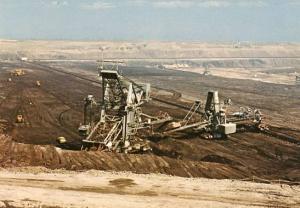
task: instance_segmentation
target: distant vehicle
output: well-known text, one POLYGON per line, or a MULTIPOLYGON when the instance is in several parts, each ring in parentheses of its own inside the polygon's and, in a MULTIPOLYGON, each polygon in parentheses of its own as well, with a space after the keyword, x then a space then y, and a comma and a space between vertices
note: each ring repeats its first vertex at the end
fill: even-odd
POLYGON ((66 143, 67 142, 66 138, 61 136, 62 137, 59 137, 56 139, 57 143, 61 145, 66 143))
POLYGON ((28 57, 21 57, 21 61, 25 61, 24 62, 28 61, 28 57))
POLYGON ((16 123, 24 123, 24 119, 23 115, 19 114, 18 114, 16 118, 16 123))
POLYGON ((22 69, 16 69, 16 71, 15 69, 13 73, 12 71, 12 75, 16 76, 20 76, 25 75, 25 71, 22 69))

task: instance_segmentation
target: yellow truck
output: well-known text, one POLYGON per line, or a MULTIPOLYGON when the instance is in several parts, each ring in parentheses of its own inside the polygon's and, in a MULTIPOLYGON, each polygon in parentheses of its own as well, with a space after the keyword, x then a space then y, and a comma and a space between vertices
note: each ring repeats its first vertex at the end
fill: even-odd
POLYGON ((22 69, 15 69, 13 73, 11 73, 15 76, 20 76, 25 75, 25 71, 22 69))

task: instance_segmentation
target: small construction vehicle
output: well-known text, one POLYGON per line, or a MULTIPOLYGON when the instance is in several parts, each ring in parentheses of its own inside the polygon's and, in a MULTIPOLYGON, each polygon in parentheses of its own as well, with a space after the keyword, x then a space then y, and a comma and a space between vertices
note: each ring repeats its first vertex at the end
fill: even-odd
POLYGON ((25 75, 25 71, 22 69, 15 69, 13 73, 11 74, 15 76, 20 76, 25 75))
POLYGON ((16 123, 24 123, 24 118, 22 114, 18 114, 16 118, 16 123))

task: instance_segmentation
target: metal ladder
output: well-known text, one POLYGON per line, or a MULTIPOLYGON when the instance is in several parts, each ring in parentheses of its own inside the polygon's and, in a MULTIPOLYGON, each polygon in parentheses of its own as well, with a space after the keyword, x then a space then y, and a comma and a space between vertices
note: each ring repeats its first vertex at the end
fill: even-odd
POLYGON ((183 124, 185 125, 190 121, 193 116, 201 107, 202 102, 200 100, 196 100, 193 104, 189 111, 186 115, 183 120, 183 124))

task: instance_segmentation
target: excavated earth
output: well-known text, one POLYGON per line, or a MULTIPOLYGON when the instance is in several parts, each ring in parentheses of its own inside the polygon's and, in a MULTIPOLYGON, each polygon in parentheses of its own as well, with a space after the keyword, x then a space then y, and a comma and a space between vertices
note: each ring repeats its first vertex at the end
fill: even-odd
MULTIPOLYGON (((181 98, 181 92, 191 97, 199 97, 203 99, 209 89, 216 89, 220 91, 222 97, 232 97, 236 108, 240 105, 247 105, 260 108, 267 116, 266 122, 271 126, 271 130, 285 136, 283 137, 249 130, 232 135, 223 140, 205 140, 198 135, 190 132, 183 133, 172 136, 153 136, 148 138, 153 149, 153 153, 137 154, 120 154, 108 152, 92 151, 79 151, 80 138, 77 134, 77 129, 83 117, 83 100, 86 95, 93 94, 99 98, 101 94, 101 88, 93 74, 96 70, 93 64, 80 64, 76 67, 82 70, 67 68, 62 74, 63 66, 58 70, 36 63, 7 63, 0 63, 0 131, 4 132, 0 139, 0 166, 5 167, 28 166, 42 166, 52 169, 62 168, 72 170, 85 170, 90 169, 124 171, 131 171, 137 173, 160 173, 188 177, 227 178, 250 178, 254 176, 267 179, 283 179, 291 181, 300 181, 300 132, 299 123, 300 89, 295 86, 288 86, 233 79, 219 78, 178 71, 151 69, 124 68, 123 73, 133 79, 149 82, 156 86, 153 93, 156 97, 176 103, 188 106, 192 104, 181 98), (67 149, 62 149, 56 146, 56 138, 63 135, 71 145, 67 149), (23 68, 27 74, 19 77, 11 76, 10 72, 17 68, 23 68), (25 120, 24 124, 15 124, 17 114, 22 114, 25 120), (36 86, 36 81, 41 81, 41 87, 36 86), (13 78, 10 83, 7 78, 13 78)), ((167 112, 175 118, 182 118, 187 111, 152 100, 145 108, 145 112, 154 114, 160 111, 167 112)))

